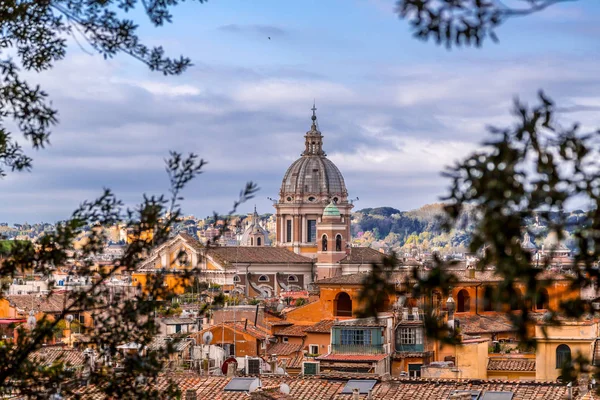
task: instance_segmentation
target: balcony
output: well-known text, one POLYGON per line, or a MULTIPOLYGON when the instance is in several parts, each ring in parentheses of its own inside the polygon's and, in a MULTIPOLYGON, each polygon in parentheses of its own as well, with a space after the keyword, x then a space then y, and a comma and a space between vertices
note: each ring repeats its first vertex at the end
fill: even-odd
POLYGON ((382 354, 386 353, 386 346, 382 344, 376 345, 377 344, 365 345, 357 345, 335 344, 331 344, 331 353, 336 354, 382 354))
POLYGON ((399 352, 424 352, 424 344, 401 344, 397 343, 396 347, 396 351, 399 352))

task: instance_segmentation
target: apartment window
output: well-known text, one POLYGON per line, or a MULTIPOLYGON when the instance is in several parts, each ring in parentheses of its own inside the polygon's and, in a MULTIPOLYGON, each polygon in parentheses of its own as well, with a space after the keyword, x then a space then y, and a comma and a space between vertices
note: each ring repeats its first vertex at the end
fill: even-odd
POLYGON ((176 324, 175 327, 175 333, 181 333, 182 329, 182 328, 181 324, 176 324))
POLYGON ((371 345, 371 331, 362 329, 346 329, 341 331, 340 337, 341 341, 341 345, 371 345))
POLYGON ((286 242, 292 242, 292 222, 291 220, 287 220, 286 223, 286 242))
POLYGON ((421 376, 421 370, 422 364, 408 364, 408 366, 409 376, 412 378, 420 378, 421 376))
POLYGON ((283 337, 282 340, 283 343, 288 343, 288 337, 283 337))
POLYGON ((408 328, 398 328, 398 337, 399 343, 404 345, 423 344, 423 333, 421 328, 412 328, 406 327, 408 328))
POLYGON ((311 345, 313 344, 309 345, 309 354, 319 354, 319 346, 317 345, 311 345))
POLYGON ((568 345, 562 344, 556 348, 556 368, 563 368, 567 363, 571 361, 571 351, 568 345))
POLYGON ((316 242, 316 220, 307 220, 307 242, 316 242))

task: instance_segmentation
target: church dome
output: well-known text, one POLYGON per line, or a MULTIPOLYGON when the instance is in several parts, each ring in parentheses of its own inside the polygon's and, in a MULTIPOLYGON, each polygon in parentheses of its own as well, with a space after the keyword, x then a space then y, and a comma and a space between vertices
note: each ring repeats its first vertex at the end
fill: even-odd
POLYGON ((280 194, 283 201, 311 201, 320 202, 333 200, 335 202, 345 201, 347 197, 347 191, 342 174, 332 161, 328 160, 322 148, 322 134, 317 128, 315 110, 317 109, 313 107, 312 126, 305 136, 305 150, 300 158, 290 165, 283 178, 280 194))

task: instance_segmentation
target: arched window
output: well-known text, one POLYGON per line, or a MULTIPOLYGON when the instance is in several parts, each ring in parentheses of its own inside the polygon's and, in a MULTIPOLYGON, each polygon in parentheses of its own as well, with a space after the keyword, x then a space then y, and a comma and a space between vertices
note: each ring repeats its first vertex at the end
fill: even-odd
POLYGON ((298 282, 298 278, 294 275, 289 275, 287 280, 289 281, 287 282, 298 282))
POLYGON ((233 282, 235 283, 239 283, 241 281, 239 277, 240 276, 235 275, 233 278, 233 282))
POLYGON ((568 363, 571 361, 571 351, 568 345, 562 344, 556 348, 556 368, 558 369, 563 367, 568 363))
POLYGON ((470 311, 470 299, 469 294, 465 289, 461 289, 463 290, 460 290, 457 296, 457 307, 456 311, 459 312, 466 312, 470 311))
POLYGON ((495 290, 494 288, 490 286, 486 286, 483 293, 483 299, 484 311, 495 311, 495 300, 496 295, 495 290))
POLYGON ((257 239, 257 246, 261 246, 261 239, 259 236, 257 239))
POLYGON ((510 300, 511 310, 517 310, 521 309, 523 298, 521 290, 517 288, 515 288, 510 300))
POLYGON ((327 248, 328 240, 326 235, 323 235, 322 238, 322 251, 327 251, 327 248))
POLYGON ((536 297, 536 309, 539 310, 544 310, 549 309, 549 297, 548 292, 544 287, 537 292, 536 297))
POLYGON ((258 279, 259 282, 269 282, 269 280, 268 276, 264 275, 261 275, 258 279))
POLYGON ((254 244, 253 238, 251 236, 250 241, 250 245, 253 246, 254 244))
POLYGON ((342 251, 342 236, 338 234, 337 236, 336 234, 336 251, 342 251))
POLYGON ((335 316, 348 317, 352 317, 352 300, 348 294, 344 292, 341 292, 336 296, 334 314, 335 316))

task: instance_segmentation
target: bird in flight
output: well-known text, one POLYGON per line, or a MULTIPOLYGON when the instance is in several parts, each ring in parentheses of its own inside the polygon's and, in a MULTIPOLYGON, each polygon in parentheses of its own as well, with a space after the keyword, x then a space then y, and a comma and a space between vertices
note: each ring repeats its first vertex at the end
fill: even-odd
POLYGON ((271 40, 271 37, 268 37, 269 40, 271 40))

